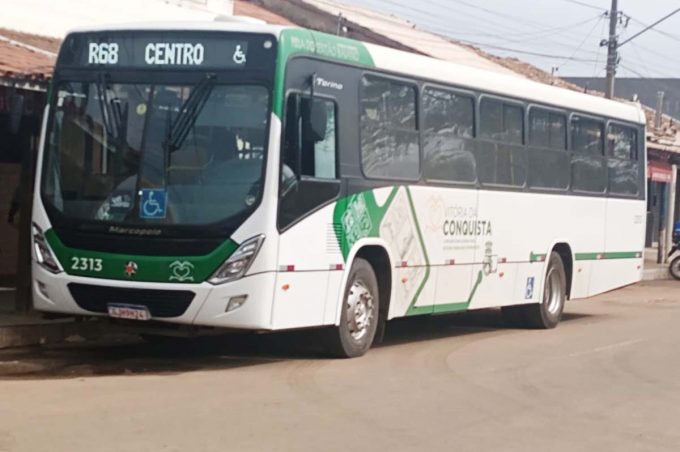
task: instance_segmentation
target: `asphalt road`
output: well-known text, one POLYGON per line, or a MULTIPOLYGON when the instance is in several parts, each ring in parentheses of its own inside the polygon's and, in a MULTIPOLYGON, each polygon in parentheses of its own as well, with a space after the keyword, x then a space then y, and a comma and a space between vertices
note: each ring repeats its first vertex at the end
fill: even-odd
POLYGON ((546 451, 679 451, 680 441, 680 283, 668 281, 637 285, 588 300, 569 302, 563 323, 553 331, 529 331, 503 328, 498 310, 392 322, 384 344, 358 360, 328 360, 320 355, 314 339, 300 334, 230 337, 169 346, 153 346, 126 338, 94 344, 78 342, 55 347, 0 352, 0 451, 206 451, 285 450, 364 451, 369 450, 546 451))

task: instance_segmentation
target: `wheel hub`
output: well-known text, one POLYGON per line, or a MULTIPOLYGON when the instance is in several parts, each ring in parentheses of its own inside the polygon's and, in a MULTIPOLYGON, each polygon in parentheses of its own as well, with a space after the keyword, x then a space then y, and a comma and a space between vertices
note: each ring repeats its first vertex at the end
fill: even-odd
POLYGON ((559 273, 552 268, 550 269, 546 277, 544 293, 544 302, 549 313, 554 315, 559 311, 562 301, 562 295, 559 273))
POLYGON ((374 299, 367 287, 359 281, 355 281, 349 291, 346 302, 346 316, 348 324, 348 328, 351 336, 356 341, 360 340, 367 334, 373 319, 373 305, 374 299))

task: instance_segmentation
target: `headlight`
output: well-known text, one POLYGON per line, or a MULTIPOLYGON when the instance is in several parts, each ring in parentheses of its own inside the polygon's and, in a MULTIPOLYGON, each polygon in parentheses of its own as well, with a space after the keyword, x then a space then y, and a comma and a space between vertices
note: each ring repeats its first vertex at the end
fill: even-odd
POLYGON ((242 243, 239 247, 218 269, 208 281, 212 284, 221 284, 241 278, 248 270, 258 252, 265 238, 265 235, 259 235, 248 240, 242 243))
POLYGON ((40 265, 51 273, 61 273, 63 270, 48 244, 40 227, 39 227, 33 222, 32 227, 34 256, 39 265, 40 265))

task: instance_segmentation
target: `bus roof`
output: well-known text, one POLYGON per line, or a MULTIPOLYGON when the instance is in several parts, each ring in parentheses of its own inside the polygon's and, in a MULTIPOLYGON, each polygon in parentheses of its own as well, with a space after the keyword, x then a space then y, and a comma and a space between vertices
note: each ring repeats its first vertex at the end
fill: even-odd
MULTIPOLYGON (((520 75, 514 76, 420 55, 308 30, 311 36, 323 35, 327 40, 349 41, 364 47, 373 60, 374 69, 381 70, 483 92, 578 111, 641 124, 645 123, 644 111, 638 103, 616 101, 534 81, 520 75)), ((230 31, 237 32, 270 33, 279 37, 284 30, 294 30, 298 33, 304 29, 294 27, 255 23, 236 20, 222 20, 194 22, 157 22, 116 24, 93 27, 82 27, 72 30, 71 33, 93 32, 121 30, 138 31, 146 30, 209 31, 230 31)))

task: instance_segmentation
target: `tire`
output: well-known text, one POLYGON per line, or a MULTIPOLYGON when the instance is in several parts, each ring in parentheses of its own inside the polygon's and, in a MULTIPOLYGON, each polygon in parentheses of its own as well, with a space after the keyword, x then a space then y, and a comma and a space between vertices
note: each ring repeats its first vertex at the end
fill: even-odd
POLYGON ((501 308, 501 312, 504 323, 509 327, 514 328, 526 328, 526 322, 523 311, 525 306, 520 305, 520 306, 514 305, 516 306, 507 306, 501 308))
POLYGON ((677 280, 680 280, 680 256, 678 256, 671 260, 671 261, 669 265, 669 271, 672 277, 677 280))
POLYGON ((331 356, 341 358, 352 358, 364 355, 371 346, 374 340, 378 323, 379 303, 379 294, 377 281, 374 270, 367 260, 356 258, 351 267, 343 297, 340 321, 339 325, 328 330, 326 340, 326 348, 331 356))
POLYGON ((544 282, 543 298, 540 303, 511 306, 502 308, 502 314, 505 322, 511 326, 538 329, 551 329, 556 327, 561 319, 566 299, 566 274, 562 260, 558 253, 551 252, 544 282))

